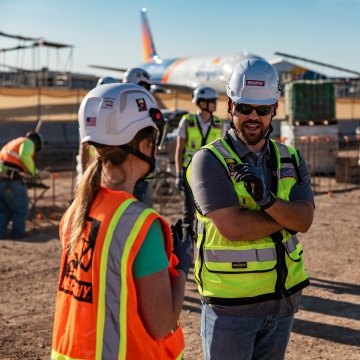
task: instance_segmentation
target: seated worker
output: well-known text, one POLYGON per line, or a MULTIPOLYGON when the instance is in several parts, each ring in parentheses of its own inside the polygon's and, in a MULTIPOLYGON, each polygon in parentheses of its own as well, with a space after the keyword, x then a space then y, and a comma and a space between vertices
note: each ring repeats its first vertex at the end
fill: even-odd
POLYGON ((42 174, 36 167, 34 159, 36 154, 43 146, 43 140, 41 135, 37 132, 29 131, 24 137, 20 137, 11 141, 4 145, 0 152, 0 239, 4 239, 7 235, 7 228, 10 221, 12 221, 12 227, 10 233, 10 239, 19 239, 25 237, 25 224, 28 213, 28 199, 27 188, 23 180, 26 175, 34 177, 42 174))

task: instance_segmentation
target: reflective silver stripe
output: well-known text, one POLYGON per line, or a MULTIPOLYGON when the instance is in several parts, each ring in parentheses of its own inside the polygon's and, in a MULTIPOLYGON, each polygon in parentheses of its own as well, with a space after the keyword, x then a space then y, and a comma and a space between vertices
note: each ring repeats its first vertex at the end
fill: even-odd
MULTIPOLYGON (((283 144, 276 144, 277 147, 280 154, 280 158, 283 159, 291 159, 291 155, 287 146, 283 144)), ((281 164, 282 168, 290 168, 295 169, 295 167, 293 163, 291 162, 281 164)), ((280 169, 277 170, 278 174, 278 178, 280 178, 280 169)))
POLYGON ((265 248, 267 249, 260 249, 238 250, 211 250, 207 249, 204 255, 206 261, 211 262, 243 262, 256 261, 260 262, 267 261, 276 260, 276 253, 275 249, 265 248))
POLYGON ((295 236, 293 236, 287 240, 284 244, 285 248, 286 246, 287 251, 289 254, 296 250, 296 247, 299 242, 298 238, 295 236))
POLYGON ((20 159, 19 154, 12 150, 6 150, 6 152, 9 156, 10 155, 15 158, 19 160, 20 159))
POLYGON ((120 267, 125 244, 133 228, 134 223, 144 210, 146 205, 138 202, 133 202, 128 207, 120 218, 113 234, 109 250, 109 254, 107 264, 105 301, 106 305, 103 339, 103 344, 102 359, 118 359, 120 348, 119 350, 119 345, 122 334, 120 332, 120 311, 119 302, 122 286, 126 287, 126 284, 121 284, 120 267), (114 329, 119 329, 119 333, 115 332, 114 329))
MULTIPOLYGON (((204 253, 205 260, 209 262, 220 262, 257 261, 259 262, 275 260, 277 259, 275 249, 271 248, 267 248, 263 249, 236 250, 213 250, 207 249, 204 253)), ((288 252, 291 253, 296 250, 296 247, 299 242, 296 236, 291 236, 284 244, 288 252)))
POLYGON ((287 146, 286 146, 282 144, 277 143, 276 145, 282 158, 289 158, 290 156, 290 154, 288 150, 287 146))
MULTIPOLYGON (((228 157, 233 158, 233 157, 224 146, 220 140, 218 140, 213 143, 212 144, 213 147, 220 153, 223 158, 223 159, 230 158, 228 157)), ((224 167, 230 176, 231 176, 230 173, 228 166, 226 166, 224 167)))
POLYGON ((197 224, 197 234, 203 234, 205 226, 204 222, 202 221, 198 221, 197 224))
POLYGON ((221 141, 219 140, 211 144, 218 150, 218 151, 223 157, 224 158, 232 157, 232 156, 228 151, 223 145, 221 141))

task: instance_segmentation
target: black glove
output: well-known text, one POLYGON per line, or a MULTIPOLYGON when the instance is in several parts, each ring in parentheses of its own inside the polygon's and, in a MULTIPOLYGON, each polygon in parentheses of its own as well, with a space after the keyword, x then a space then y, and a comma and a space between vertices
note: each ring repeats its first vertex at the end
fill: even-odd
POLYGON ((273 205, 276 199, 272 193, 268 189, 264 181, 263 176, 259 168, 252 164, 248 163, 234 165, 232 169, 235 173, 234 178, 236 182, 243 181, 246 189, 251 196, 255 201, 262 209, 266 209, 273 205))
POLYGON ((176 268, 184 271, 187 276, 187 274, 190 266, 192 262, 193 254, 193 240, 191 235, 190 235, 183 239, 182 225, 182 221, 180 218, 175 225, 171 225, 171 230, 173 241, 173 253, 178 257, 179 262, 176 268))
POLYGON ((183 176, 181 172, 177 173, 176 174, 175 186, 181 191, 184 191, 184 180, 183 176))

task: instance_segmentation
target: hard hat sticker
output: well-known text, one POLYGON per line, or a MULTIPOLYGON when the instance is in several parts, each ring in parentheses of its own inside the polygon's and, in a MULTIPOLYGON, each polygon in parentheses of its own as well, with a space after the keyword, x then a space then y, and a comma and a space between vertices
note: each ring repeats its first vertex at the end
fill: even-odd
POLYGON ((143 111, 147 111, 147 108, 146 103, 144 99, 145 98, 138 98, 140 99, 136 99, 137 104, 139 112, 143 111))
POLYGON ((115 99, 113 98, 111 98, 105 97, 103 101, 102 108, 106 108, 111 109, 113 108, 115 99))
POLYGON ((96 117, 86 117, 86 121, 85 126, 92 127, 96 126, 96 117))
POLYGON ((265 86, 265 81, 259 80, 246 80, 246 85, 253 86, 265 86))

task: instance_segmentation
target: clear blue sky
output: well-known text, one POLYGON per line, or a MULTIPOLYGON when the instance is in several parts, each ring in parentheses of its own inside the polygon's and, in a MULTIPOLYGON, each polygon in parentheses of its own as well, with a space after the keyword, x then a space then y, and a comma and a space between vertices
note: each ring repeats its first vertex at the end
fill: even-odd
MULTIPOLYGON (((59 66, 60 70, 68 65, 72 71, 84 72, 99 75, 121 75, 89 68, 87 64, 97 64, 122 67, 129 67, 141 64, 142 60, 140 33, 140 9, 145 6, 148 10, 148 17, 157 50, 160 57, 201 56, 224 55, 238 52, 247 51, 264 57, 269 60, 276 58, 275 52, 279 51, 354 70, 360 72, 360 0, 303 0, 299 1, 281 0, 277 1, 263 0, 107 0, 0 0, 0 31, 5 33, 44 38, 51 41, 74 45, 72 63, 67 63, 68 52, 60 51, 57 59, 55 50, 39 53, 41 65, 54 70, 59 66)), ((0 62, 16 66, 33 66, 33 55, 31 50, 20 52, 0 53, 0 62)), ((20 45, 17 40, 11 40, 0 36, 0 49, 20 45)), ((345 74, 333 73, 323 68, 323 72, 332 75, 342 76, 345 74)))

